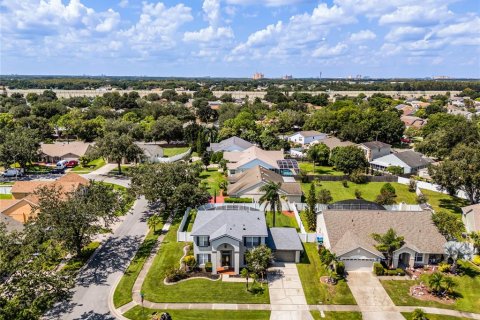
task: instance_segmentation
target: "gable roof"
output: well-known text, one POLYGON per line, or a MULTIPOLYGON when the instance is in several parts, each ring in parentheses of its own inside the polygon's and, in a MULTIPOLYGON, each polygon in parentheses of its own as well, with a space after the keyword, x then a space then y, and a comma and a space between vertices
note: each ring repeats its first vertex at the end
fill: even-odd
POLYGON ((234 148, 242 151, 249 148, 253 146, 253 144, 241 138, 234 136, 227 139, 223 140, 218 143, 211 143, 209 149, 209 151, 217 152, 220 151, 225 151, 230 150, 231 147, 235 147, 234 148))
POLYGON ((414 168, 422 166, 425 166, 431 163, 433 163, 433 160, 426 158, 420 153, 414 151, 408 150, 409 151, 400 152, 395 154, 396 157, 408 165, 409 167, 414 168))
POLYGON ((297 232, 295 228, 279 227, 273 228, 268 228, 268 237, 266 241, 267 246, 274 250, 288 250, 303 251, 303 247, 297 232))
POLYGON ((203 211, 198 211, 193 225, 191 235, 194 236, 209 236, 211 241, 224 236, 230 237, 241 242, 244 236, 254 236, 267 237, 268 235, 264 212, 255 210, 201 210, 203 211))
POLYGON ((136 145, 141 148, 145 156, 149 158, 159 157, 163 157, 164 151, 163 153, 163 148, 159 145, 155 143, 135 142, 136 145))
POLYGON ((390 144, 384 143, 380 141, 371 141, 369 142, 365 142, 360 144, 360 145, 365 147, 371 150, 373 149, 377 149, 390 148, 391 146, 390 144))
POLYGON ((422 253, 437 253, 439 254, 444 252, 443 246, 446 241, 434 224, 431 217, 432 213, 428 211, 389 211, 367 210, 346 211, 330 210, 325 210, 322 215, 325 222, 326 230, 332 251, 339 255, 344 254, 360 247, 375 254, 380 254, 375 247, 377 243, 372 239, 371 234, 374 233, 384 234, 389 228, 393 228, 399 236, 403 236, 405 239, 404 247, 408 247, 422 253))
POLYGON ((55 142, 51 144, 42 143, 40 147, 43 154, 53 157, 60 157, 64 156, 68 154, 73 154, 79 156, 83 156, 87 151, 90 146, 94 144, 90 143, 87 143, 80 141, 72 141, 68 143, 64 142, 55 142))
POLYGON ((11 193, 25 193, 30 194, 34 193, 36 189, 44 186, 53 185, 61 186, 64 191, 71 191, 76 188, 80 185, 88 184, 88 180, 75 173, 67 173, 58 179, 54 181, 18 181, 13 184, 11 191, 11 193))
POLYGON ((283 160, 284 158, 283 151, 267 151, 255 146, 252 146, 245 150, 241 151, 225 152, 223 158, 230 162, 226 166, 231 169, 235 169, 244 165, 254 160, 258 160, 274 168, 279 168, 276 160, 283 160))
POLYGON ((293 133, 293 134, 289 136, 292 137, 298 134, 306 138, 306 137, 310 137, 322 135, 326 135, 323 133, 321 133, 317 131, 309 130, 311 131, 301 131, 293 133))
POLYGON ((332 136, 333 137, 327 137, 326 139, 318 140, 312 143, 312 144, 319 143, 323 143, 329 147, 329 149, 332 149, 336 147, 343 147, 348 146, 355 145, 353 142, 349 141, 343 141, 337 138, 332 136))
POLYGON ((2 213, 0 213, 0 223, 4 223, 8 232, 16 231, 20 231, 24 229, 24 227, 22 223, 16 220, 9 216, 5 215, 2 213))
POLYGON ((296 182, 285 182, 282 176, 270 170, 264 168, 260 166, 256 166, 241 173, 235 175, 229 178, 231 183, 228 187, 228 194, 233 195, 240 194, 257 185, 262 183, 265 184, 271 182, 281 183, 280 190, 284 193, 288 195, 302 195, 301 185, 296 182))

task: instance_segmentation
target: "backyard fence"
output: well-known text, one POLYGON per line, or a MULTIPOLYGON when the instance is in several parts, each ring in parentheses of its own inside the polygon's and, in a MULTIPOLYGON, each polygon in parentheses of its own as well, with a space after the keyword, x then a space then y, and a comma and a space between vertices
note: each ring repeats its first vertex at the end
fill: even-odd
POLYGON ((159 158, 161 157, 156 158, 156 161, 154 162, 165 163, 170 163, 185 159, 186 158, 191 154, 191 148, 190 148, 185 152, 171 157, 159 158))
POLYGON ((293 211, 294 213, 295 219, 300 228, 300 232, 298 234, 302 242, 310 243, 314 243, 317 242, 317 234, 315 233, 311 233, 307 232, 303 225, 299 212, 297 208, 297 204, 292 204, 293 211))
MULTIPOLYGON (((350 181, 350 177, 347 175, 341 175, 337 176, 329 175, 308 175, 304 176, 298 175, 294 175, 295 179, 298 180, 309 182, 311 182, 315 180, 320 181, 341 181, 345 180, 350 181)), ((392 175, 374 176, 365 175, 365 180, 368 182, 397 182, 397 177, 392 175)))
POLYGON ((192 233, 182 230, 185 230, 185 225, 187 221, 191 208, 189 208, 191 207, 187 208, 181 221, 181 222, 177 231, 177 242, 193 242, 193 238, 190 234, 192 233))
POLYGON ((11 194, 11 192, 12 186, 0 186, 0 194, 11 194))
MULTIPOLYGON (((442 188, 438 185, 423 181, 416 181, 415 179, 416 185, 416 191, 418 196, 419 194, 419 190, 421 194, 421 189, 423 189, 438 192, 445 194, 448 194, 448 192, 440 189, 442 188)), ((398 177, 397 183, 398 182, 399 183, 408 185, 410 183, 410 179, 401 177, 398 177)), ((458 198, 467 199, 465 192, 460 190, 461 191, 458 191, 456 195, 458 198)))

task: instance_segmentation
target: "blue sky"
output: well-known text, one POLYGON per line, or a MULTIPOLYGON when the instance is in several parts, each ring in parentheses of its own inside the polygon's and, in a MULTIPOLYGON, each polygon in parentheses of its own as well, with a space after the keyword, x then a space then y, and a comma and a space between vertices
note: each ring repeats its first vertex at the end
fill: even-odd
POLYGON ((321 71, 324 77, 342 77, 360 75, 375 77, 424 77, 440 75, 480 78, 480 0, 330 0, 326 1, 298 0, 199 0, 192 1, 75 0, 0 0, 1 74, 29 74, 189 76, 249 77, 256 71, 263 72, 268 78, 291 74, 295 77, 317 77, 321 71))

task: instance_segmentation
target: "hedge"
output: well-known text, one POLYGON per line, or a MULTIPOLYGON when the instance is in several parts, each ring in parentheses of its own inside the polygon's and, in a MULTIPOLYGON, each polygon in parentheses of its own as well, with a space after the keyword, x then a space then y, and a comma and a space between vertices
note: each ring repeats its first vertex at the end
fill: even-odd
POLYGON ((249 198, 232 198, 228 197, 230 198, 225 198, 224 201, 226 203, 252 203, 253 201, 253 199, 249 198))

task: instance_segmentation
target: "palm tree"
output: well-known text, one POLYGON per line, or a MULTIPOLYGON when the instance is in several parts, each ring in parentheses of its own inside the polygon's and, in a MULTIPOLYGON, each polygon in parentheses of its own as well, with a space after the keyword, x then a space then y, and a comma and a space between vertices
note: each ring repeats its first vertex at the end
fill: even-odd
POLYGON ((157 224, 161 222, 161 217, 157 214, 155 214, 153 215, 147 219, 147 224, 149 228, 153 229, 154 234, 156 231, 155 229, 157 224))
POLYGON ((388 266, 391 267, 393 260, 393 252, 401 248, 404 243, 404 237, 397 235, 396 231, 391 228, 384 234, 377 234, 375 233, 371 235, 374 240, 378 243, 375 248, 386 255, 387 259, 388 266))
POLYGON ((205 137, 210 143, 215 142, 218 136, 218 130, 216 127, 212 126, 213 127, 205 127, 204 132, 205 133, 205 137))
POLYGON ((264 193, 259 200, 260 200, 260 205, 265 204, 270 206, 270 210, 272 211, 273 219, 272 223, 275 228, 275 222, 276 212, 281 212, 281 199, 279 193, 281 183, 276 183, 272 181, 260 187, 260 191, 264 193))
POLYGON ((480 231, 472 231, 469 236, 472 243, 477 253, 480 253, 480 231))
POLYGON ((453 292, 453 290, 456 286, 457 285, 453 278, 448 276, 444 278, 443 282, 443 286, 446 291, 450 294, 454 293, 453 292))
POLYGON ((428 280, 428 284, 430 288, 434 293, 437 293, 442 289, 442 285, 444 281, 444 277, 443 276, 441 273, 436 272, 431 275, 428 280))

